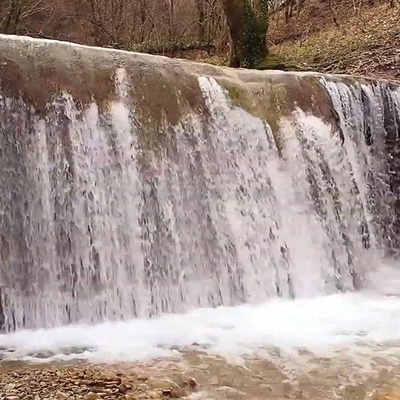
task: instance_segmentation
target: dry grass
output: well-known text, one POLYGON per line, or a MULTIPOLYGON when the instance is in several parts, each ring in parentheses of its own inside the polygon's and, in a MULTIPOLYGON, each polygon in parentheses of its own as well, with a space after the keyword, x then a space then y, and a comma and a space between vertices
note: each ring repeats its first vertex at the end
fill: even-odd
POLYGON ((281 58, 288 65, 307 70, 311 69, 323 72, 346 73, 394 78, 400 78, 400 6, 390 7, 388 3, 382 3, 354 11, 344 7, 335 12, 336 21, 326 13, 318 12, 312 17, 312 13, 308 10, 313 4, 311 0, 300 15, 294 17, 286 24, 279 23, 279 15, 275 17, 271 26, 271 42, 279 43, 271 47, 272 52, 281 58), (306 17, 313 19, 306 22, 306 17), (310 24, 314 29, 309 29, 310 24))

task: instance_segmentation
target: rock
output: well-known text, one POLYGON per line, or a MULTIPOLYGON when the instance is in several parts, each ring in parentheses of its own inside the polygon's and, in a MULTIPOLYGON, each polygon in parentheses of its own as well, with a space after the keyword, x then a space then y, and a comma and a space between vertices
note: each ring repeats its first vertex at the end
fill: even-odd
POLYGON ((366 396, 366 390, 364 386, 362 385, 350 385, 345 388, 344 397, 345 400, 364 400, 366 396))
POLYGON ((187 395, 187 394, 184 389, 183 389, 177 385, 175 386, 177 387, 172 387, 171 389, 167 390, 163 390, 163 395, 166 396, 173 398, 177 398, 186 397, 187 395))
POLYGON ((78 394, 82 394, 88 391, 88 388, 85 386, 81 386, 83 387, 76 387, 78 388, 74 389, 74 393, 78 394))
POLYGON ((151 391, 147 393, 148 398, 151 399, 159 399, 160 397, 160 396, 157 392, 151 391))
POLYGON ((120 393, 127 393, 131 387, 126 385, 123 382, 119 387, 118 385, 118 389, 120 393))
POLYGON ((98 394, 91 392, 88 393, 83 396, 83 400, 96 400, 100 399, 100 396, 98 394))
POLYGON ((163 395, 168 397, 175 398, 185 397, 187 394, 185 390, 173 381, 165 379, 156 379, 153 378, 149 379, 149 384, 153 387, 162 391, 163 395))
POLYGON ((148 385, 144 384, 138 384, 136 387, 137 390, 140 391, 144 391, 148 390, 148 385))
POLYGON ((229 398, 235 399, 235 398, 239 399, 240 398, 244 398, 242 397, 247 395, 245 393, 238 390, 229 386, 221 386, 215 389, 218 390, 216 391, 222 392, 229 398))
POLYGON ((60 391, 59 390, 56 394, 55 399, 58 400, 64 400, 69 398, 69 395, 60 391))
POLYGON ((298 390, 294 392, 293 397, 293 398, 298 399, 302 399, 304 398, 304 394, 302 390, 298 390))
POLYGON ((180 378, 182 385, 182 386, 186 386, 192 388, 192 389, 196 388, 197 384, 196 380, 193 377, 182 375, 180 378))
POLYGON ((110 400, 123 399, 127 400, 152 399, 176 399, 184 397, 191 393, 197 384, 195 379, 181 373, 174 375, 174 380, 150 378, 146 371, 137 373, 128 368, 119 374, 111 367, 98 367, 94 366, 86 367, 76 366, 74 367, 26 369, 16 371, 4 372, 0 377, 0 400, 110 400))
POLYGON ((387 394, 384 394, 374 393, 372 397, 371 396, 371 400, 394 400, 396 399, 392 397, 387 394))

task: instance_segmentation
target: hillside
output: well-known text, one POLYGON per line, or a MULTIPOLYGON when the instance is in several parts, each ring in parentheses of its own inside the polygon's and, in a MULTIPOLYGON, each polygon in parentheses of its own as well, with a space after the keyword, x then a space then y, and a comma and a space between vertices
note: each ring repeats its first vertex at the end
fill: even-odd
POLYGON ((400 78, 400 5, 395 2, 392 6, 387 2, 381 2, 369 5, 365 5, 351 1, 344 1, 332 4, 330 0, 324 2, 309 0, 300 11, 295 9, 291 18, 286 22, 284 9, 271 17, 269 41, 271 53, 289 67, 308 70, 315 70, 323 72, 345 73, 393 78, 400 78))
MULTIPOLYGON (((163 0, 25 0, 13 2, 0 2, 0 33, 26 35, 34 37, 63 40, 89 45, 145 52, 207 62, 227 66, 230 52, 229 32, 220 0, 183 0, 167 2, 163 0)), ((285 0, 280 9, 271 11, 268 37, 271 58, 261 65, 270 69, 281 68, 367 75, 379 77, 400 78, 400 0, 285 0)))

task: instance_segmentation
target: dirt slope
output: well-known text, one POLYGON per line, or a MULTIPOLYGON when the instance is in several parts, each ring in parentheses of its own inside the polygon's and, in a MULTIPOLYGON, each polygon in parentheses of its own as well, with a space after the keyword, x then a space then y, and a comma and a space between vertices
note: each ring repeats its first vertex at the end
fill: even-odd
POLYGON ((400 79, 400 3, 396 3, 392 6, 387 2, 381 2, 373 4, 365 4, 347 0, 332 2, 334 0, 307 0, 301 10, 294 9, 292 17, 286 21, 284 11, 279 12, 271 17, 270 32, 270 48, 273 55, 281 60, 290 68, 296 68, 304 70, 314 70, 322 72, 345 73, 400 79))

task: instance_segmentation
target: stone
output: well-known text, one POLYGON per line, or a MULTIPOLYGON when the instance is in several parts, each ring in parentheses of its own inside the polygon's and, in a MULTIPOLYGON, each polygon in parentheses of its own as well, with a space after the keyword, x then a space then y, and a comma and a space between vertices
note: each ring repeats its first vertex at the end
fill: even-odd
POLYGON ((163 395, 168 397, 175 398, 185 397, 187 394, 185 390, 173 381, 165 379, 156 379, 152 378, 148 380, 151 385, 151 386, 162 390, 163 395))
POLYGON ((98 394, 91 392, 88 393, 83 396, 83 400, 96 400, 100 399, 100 396, 98 394))
POLYGON ((366 390, 364 386, 362 385, 350 385, 345 388, 344 397, 345 400, 364 400, 366 396, 366 390))
POLYGON ((69 398, 69 395, 60 391, 59 390, 56 394, 55 399, 58 400, 64 400, 69 398))
POLYGON ((186 397, 187 395, 187 394, 184 389, 183 389, 177 385, 168 390, 163 390, 163 394, 169 397, 173 398, 177 398, 186 397))
POLYGON ((83 387, 78 387, 73 391, 77 394, 82 394, 88 391, 88 388, 85 386, 81 386, 83 387))
POLYGON ((150 390, 147 394, 148 398, 151 399, 159 399, 160 397, 160 396, 157 392, 151 391, 150 390))
POLYGON ((148 389, 148 385, 144 384, 138 384, 136 388, 139 391, 146 391, 148 389))
POLYGON ((130 370, 117 375, 111 366, 103 367, 96 366, 83 367, 70 367, 54 368, 54 370, 36 370, 28 369, 0 374, 0 400, 112 400, 125 400, 174 399, 182 398, 192 392, 195 385, 195 379, 182 373, 176 374, 172 380, 150 378, 143 373, 142 379, 138 379, 140 375, 130 370))
POLYGON ((193 377, 182 375, 180 378, 181 382, 183 386, 187 386, 193 389, 197 386, 197 382, 196 381, 193 377))
POLYGON ((299 399, 299 400, 304 398, 304 394, 302 390, 298 390, 294 392, 293 397, 293 398, 298 399, 299 399))
POLYGON ((387 394, 374 393, 371 398, 371 400, 397 400, 397 398, 393 398, 393 397, 387 394))

